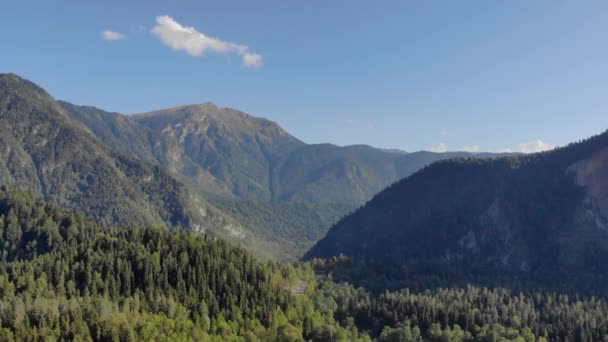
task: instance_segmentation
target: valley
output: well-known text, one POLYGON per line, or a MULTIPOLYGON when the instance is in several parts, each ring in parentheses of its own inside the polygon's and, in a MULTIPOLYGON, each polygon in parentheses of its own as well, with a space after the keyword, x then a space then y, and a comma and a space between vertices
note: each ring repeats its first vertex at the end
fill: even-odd
MULTIPOLYGON (((36 85, 15 75, 0 75, 0 86, 10 103, 4 103, 5 113, 2 119, 7 139, 2 182, 22 190, 34 191, 63 206, 80 210, 109 224, 129 226, 144 225, 172 227, 179 226, 195 231, 208 232, 250 249, 260 257, 289 261, 297 260, 340 218, 364 203, 384 187, 437 160, 475 155, 467 152, 434 153, 430 152, 407 153, 383 150, 361 145, 341 147, 329 144, 305 144, 285 131, 277 123, 251 116, 234 109, 220 108, 211 103, 184 106, 142 114, 130 115, 111 113, 92 107, 74 105, 64 101, 57 101, 36 85), (69 168, 64 172, 65 162, 53 160, 55 145, 68 143, 62 140, 66 131, 78 138, 69 140, 69 168), (107 173, 96 172, 92 166, 102 160, 111 164, 107 173), (128 206, 139 206, 141 215, 154 218, 138 218, 128 206), (114 196, 106 203, 100 202, 102 193, 114 196), (18 126, 24 136, 12 136, 18 126), (163 174, 166 180, 159 182, 154 174, 163 174), (163 210, 173 210, 178 217, 171 217, 163 210), (174 199, 155 198, 173 193, 174 199), (134 185, 119 185, 122 178, 134 185), (64 189, 53 185, 62 181, 64 189), (88 203, 85 196, 92 196, 88 203)), ((494 158, 503 154, 478 154, 484 158, 494 158)), ((62 151, 59 158, 67 158, 67 151, 62 151)))
POLYGON ((248 340, 332 340, 335 333, 338 340, 491 340, 491 335, 535 341, 605 336, 608 326, 589 323, 605 314, 608 303, 578 295, 605 295, 607 245, 603 172, 608 141, 606 133, 548 152, 535 154, 389 151, 362 145, 341 147, 328 144, 308 145, 292 136, 275 123, 208 103, 134 115, 124 115, 55 100, 37 85, 12 74, 0 75, 0 94, 2 210, 0 214, 3 246, 0 281, 4 289, 0 301, 13 308, 1 314, 3 320, 16 319, 1 332, 4 339, 21 339, 27 335, 77 336, 100 340, 120 335, 127 339, 155 335, 159 325, 171 324, 163 338, 217 340, 247 336, 248 340), (537 311, 551 301, 559 304, 561 315, 579 315, 581 304, 593 313, 584 320, 569 318, 554 327, 556 309, 537 311), (518 319, 461 311, 482 299, 491 310, 507 310, 518 319), (70 312, 66 321, 58 321, 56 311, 70 312), (99 318, 82 320, 79 311, 99 318), (441 302, 442 311, 426 302, 441 302), (419 315, 419 310, 434 310, 434 314, 419 315), (517 290, 531 297, 517 297, 517 290), (553 298, 555 291, 566 297, 553 298))

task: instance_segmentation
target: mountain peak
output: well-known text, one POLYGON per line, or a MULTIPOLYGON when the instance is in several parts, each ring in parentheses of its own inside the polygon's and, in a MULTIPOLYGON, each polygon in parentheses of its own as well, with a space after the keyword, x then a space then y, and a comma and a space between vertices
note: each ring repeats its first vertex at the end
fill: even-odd
POLYGON ((6 95, 7 92, 23 97, 32 96, 39 99, 46 97, 45 98, 51 99, 51 96, 43 89, 34 83, 16 74, 12 73, 0 73, 0 91, 6 95))
POLYGON ((169 134, 183 134, 183 132, 202 134, 207 131, 210 127, 218 132, 229 130, 232 132, 240 132, 239 135, 245 134, 253 137, 257 134, 263 136, 281 137, 300 143, 296 138, 292 136, 276 123, 267 119, 253 116, 236 109, 220 107, 212 102, 203 102, 205 103, 184 105, 176 107, 149 112, 130 115, 130 118, 154 129, 169 134))

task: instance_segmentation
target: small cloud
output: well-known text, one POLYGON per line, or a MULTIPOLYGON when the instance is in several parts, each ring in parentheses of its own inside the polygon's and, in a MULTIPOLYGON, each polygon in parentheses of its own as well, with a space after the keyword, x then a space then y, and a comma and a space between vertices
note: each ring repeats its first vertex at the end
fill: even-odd
POLYGON ((495 151, 497 153, 513 153, 513 149, 509 148, 500 148, 495 151))
POLYGON ((519 149, 518 147, 519 152, 526 153, 533 153, 545 151, 550 150, 555 148, 555 146, 544 142, 540 140, 536 140, 531 142, 519 144, 519 149))
POLYGON ((261 67, 262 65, 262 61, 263 57, 259 54, 251 53, 245 53, 242 57, 243 65, 249 67, 261 67))
POLYGON ((461 151, 475 153, 480 152, 481 149, 479 145, 467 145, 469 146, 464 146, 460 148, 461 151))
POLYGON ((440 132, 439 130, 439 135, 442 136, 449 136, 450 134, 451 133, 446 130, 441 130, 440 132))
POLYGON ((126 39, 126 35, 123 34, 115 31, 107 30, 105 30, 100 32, 102 39, 109 41, 113 41, 122 40, 126 39))
POLYGON ((447 152, 448 148, 447 144, 446 144, 442 142, 440 144, 434 147, 429 148, 428 151, 432 152, 439 153, 447 152))
POLYGON ((168 15, 156 16, 156 25, 150 30, 153 34, 157 35, 164 44, 174 50, 182 50, 191 56, 196 57, 201 56, 204 52, 209 51, 226 54, 234 53, 241 56, 244 66, 249 67, 261 67, 263 56, 249 51, 248 47, 244 45, 228 42, 215 38, 209 37, 195 28, 184 26, 168 15))

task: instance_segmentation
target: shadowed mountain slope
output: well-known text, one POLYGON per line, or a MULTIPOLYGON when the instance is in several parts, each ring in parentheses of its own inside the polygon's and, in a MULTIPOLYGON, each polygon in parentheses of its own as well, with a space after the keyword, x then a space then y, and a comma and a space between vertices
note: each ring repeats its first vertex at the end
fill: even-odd
POLYGON ((363 207, 338 222, 307 254, 305 258, 336 256, 340 254, 373 261, 392 269, 394 276, 404 279, 413 275, 440 278, 449 283, 462 280, 481 279, 496 281, 528 280, 543 286, 563 286, 571 289, 579 285, 597 290, 601 287, 597 279, 603 279, 608 273, 608 151, 608 133, 604 133, 588 140, 549 152, 495 159, 460 159, 437 162, 385 189, 363 207))

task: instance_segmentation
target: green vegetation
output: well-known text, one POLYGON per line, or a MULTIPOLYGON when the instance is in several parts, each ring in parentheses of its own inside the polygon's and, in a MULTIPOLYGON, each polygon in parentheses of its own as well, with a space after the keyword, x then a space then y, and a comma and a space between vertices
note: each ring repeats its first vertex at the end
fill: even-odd
POLYGON ((204 194, 213 204, 238 220, 243 226, 248 237, 236 242, 262 256, 280 260, 296 260, 340 218, 368 199, 376 192, 400 177, 405 176, 436 160, 472 154, 458 152, 443 154, 420 152, 407 154, 386 152, 367 146, 353 146, 341 147, 329 144, 306 145, 282 130, 278 125, 267 120, 256 118, 232 109, 220 108, 210 103, 180 107, 127 117, 116 113, 109 113, 93 107, 77 106, 64 102, 59 102, 71 119, 92 132, 97 139, 116 151, 164 167, 174 177, 187 186, 191 193, 204 194))
POLYGON ((264 250, 272 251, 272 257, 281 261, 296 261, 317 241, 325 234, 331 225, 338 221, 341 217, 355 208, 349 205, 322 205, 303 202, 284 202, 272 203, 260 201, 235 201, 219 200, 213 202, 217 207, 236 219, 240 222, 248 222, 247 228, 261 241, 267 245, 260 247, 264 250))
POLYGON ((71 121, 63 108, 38 86, 15 75, 0 75, 0 167, 0 184, 9 185, 21 190, 34 192, 61 206, 78 210, 102 224, 128 227, 141 226, 203 228, 221 235, 223 226, 236 223, 194 193, 190 192, 179 182, 162 169, 136 158, 117 153, 95 139, 82 127, 71 121))
POLYGON ((282 341, 608 341, 608 303, 604 297, 585 297, 580 294, 608 294, 604 285, 608 279, 608 195, 608 182, 603 181, 608 170, 608 133, 550 153, 490 160, 463 159, 434 163, 376 196, 371 202, 341 220, 306 257, 352 255, 291 265, 261 261, 235 244, 273 258, 294 260, 325 232, 329 225, 399 174, 407 174, 441 157, 433 153, 392 154, 364 146, 304 145, 271 122, 212 105, 188 106, 129 119, 119 114, 56 102, 37 86, 14 75, 0 75, 0 183, 29 193, 0 188, 0 341, 41 340, 282 341), (214 206, 200 197, 201 193, 213 199, 214 206))
POLYGON ((608 301, 596 298, 571 297, 549 293, 513 293, 509 290, 471 287, 415 292, 404 290, 373 295, 361 288, 330 280, 341 261, 337 259, 296 265, 259 262, 246 251, 206 237, 186 232, 160 229, 109 229, 90 222, 82 215, 58 208, 29 195, 0 188, 0 340, 11 341, 50 339, 85 341, 89 340, 112 341, 154 340, 159 341, 371 341, 569 341, 598 341, 608 339, 608 301), (323 275, 315 276, 312 266, 323 275), (332 270, 327 276, 322 270, 332 270))
POLYGON ((104 224, 128 227, 140 226, 181 227, 213 234, 252 251, 258 256, 280 260, 296 260, 341 217, 370 198, 375 193, 392 182, 436 160, 469 154, 464 153, 441 154, 427 152, 411 153, 385 151, 362 145, 341 147, 329 144, 308 145, 300 141, 269 120, 253 117, 234 109, 220 108, 210 103, 186 106, 129 116, 55 100, 40 87, 15 75, 3 73, 0 77, 0 147, 0 183, 36 193, 61 206, 75 209, 104 224), (216 203, 230 215, 216 209, 216 203))
POLYGON ((171 231, 159 229, 107 229, 87 221, 84 216, 61 210, 25 194, 2 190, 0 194, 0 220, 2 253, 0 265, 0 308, 1 340, 35 340, 54 337, 69 340, 168 340, 225 340, 239 337, 249 340, 295 340, 289 336, 310 336, 330 331, 350 339, 358 336, 356 331, 349 332, 334 323, 331 316, 314 313, 311 301, 305 296, 298 300, 290 291, 292 278, 304 281, 304 271, 285 266, 260 263, 244 250, 230 247, 225 243, 182 231, 171 231))
POLYGON ((608 163, 606 156, 608 132, 588 140, 546 153, 495 159, 460 159, 437 162, 382 191, 363 207, 341 220, 311 250, 305 258, 325 258, 343 254, 382 268, 384 274, 397 288, 405 285, 418 287, 459 285, 470 283, 493 286, 511 286, 580 293, 607 294, 605 284, 608 274, 608 235, 605 227, 608 184, 605 180, 608 163))

